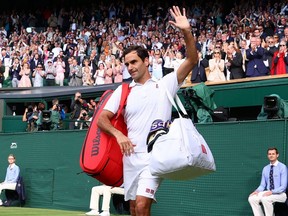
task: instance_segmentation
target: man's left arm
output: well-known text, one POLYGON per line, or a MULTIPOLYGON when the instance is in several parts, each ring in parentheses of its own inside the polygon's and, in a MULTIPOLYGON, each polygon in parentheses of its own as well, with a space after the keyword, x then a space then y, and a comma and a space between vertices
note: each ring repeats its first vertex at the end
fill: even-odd
POLYGON ((17 182, 20 172, 20 168, 17 166, 15 166, 15 171, 13 177, 13 182, 17 182))
POLYGON ((196 49, 196 44, 191 32, 191 28, 187 18, 185 8, 183 8, 183 16, 178 6, 173 6, 173 8, 169 10, 171 14, 175 21, 169 21, 169 23, 178 28, 182 31, 186 45, 186 57, 184 62, 182 63, 177 71, 177 76, 178 84, 182 83, 190 72, 191 72, 193 67, 197 64, 198 60, 198 57, 196 49))
POLYGON ((272 191, 273 194, 277 194, 285 192, 287 187, 287 169, 286 165, 282 165, 284 166, 281 166, 280 171, 280 187, 276 188, 273 190, 272 191))
POLYGON ((8 167, 7 170, 4 182, 1 183, 6 183, 8 180, 8 167))

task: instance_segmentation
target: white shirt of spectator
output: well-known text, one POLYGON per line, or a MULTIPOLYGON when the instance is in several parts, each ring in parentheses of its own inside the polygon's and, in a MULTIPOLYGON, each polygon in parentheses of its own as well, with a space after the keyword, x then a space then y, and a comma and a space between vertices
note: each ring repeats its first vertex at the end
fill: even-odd
POLYGON ((123 71, 122 69, 123 72, 122 77, 123 75, 123 79, 129 79, 131 76, 128 71, 127 66, 126 67, 123 63, 123 71))
POLYGON ((53 58, 57 57, 59 54, 61 50, 62 52, 62 48, 60 47, 54 47, 52 50, 53 54, 53 58))
POLYGON ((173 64, 171 63, 174 61, 174 57, 173 59, 168 55, 167 55, 164 60, 164 64, 163 67, 166 68, 173 68, 173 64))
POLYGON ((174 72, 178 72, 177 71, 180 66, 185 60, 186 59, 180 59, 176 58, 172 61, 173 69, 174 67, 174 72))

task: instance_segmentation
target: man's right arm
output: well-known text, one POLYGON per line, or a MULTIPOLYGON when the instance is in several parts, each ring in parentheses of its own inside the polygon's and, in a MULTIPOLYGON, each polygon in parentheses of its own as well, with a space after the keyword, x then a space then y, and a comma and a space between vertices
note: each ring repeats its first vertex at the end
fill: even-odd
POLYGON ((107 110, 103 110, 99 116, 98 120, 97 121, 97 126, 104 132, 111 136, 115 137, 120 147, 122 154, 129 155, 134 152, 132 143, 131 142, 128 137, 124 135, 121 131, 118 130, 112 125, 111 120, 113 117, 114 115, 115 114, 107 110))
POLYGON ((262 171, 262 173, 261 182, 258 188, 249 195, 250 196, 255 195, 262 191, 264 191, 264 190, 266 186, 265 187, 266 184, 264 172, 264 168, 262 171))
POLYGON ((177 71, 177 74, 178 84, 181 84, 192 70, 192 68, 196 65, 198 61, 198 57, 196 49, 196 45, 193 35, 192 37, 191 29, 190 25, 186 16, 186 11, 184 8, 182 12, 181 12, 178 6, 173 6, 172 10, 171 8, 170 10, 170 14, 174 17, 175 21, 169 21, 169 23, 178 28, 181 30, 184 37, 185 42, 186 46, 186 56, 185 60, 180 66, 177 71))
POLYGON ((116 137, 119 135, 120 131, 115 128, 111 123, 111 119, 112 119, 114 115, 115 114, 110 111, 106 110, 103 110, 99 116, 99 117, 97 121, 97 126, 104 132, 111 136, 116 137))
POLYGON ((267 185, 265 177, 265 168, 264 166, 262 173, 261 181, 259 186, 256 190, 257 192, 264 191, 266 189, 267 185))

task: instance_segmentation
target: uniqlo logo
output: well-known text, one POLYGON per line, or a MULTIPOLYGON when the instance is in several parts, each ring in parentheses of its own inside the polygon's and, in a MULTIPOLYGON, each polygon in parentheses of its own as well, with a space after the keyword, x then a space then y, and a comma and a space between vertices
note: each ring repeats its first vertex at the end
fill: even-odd
POLYGON ((152 189, 146 188, 146 193, 154 194, 156 192, 152 189))
POLYGON ((202 153, 207 154, 207 151, 204 145, 202 144, 201 143, 202 153))

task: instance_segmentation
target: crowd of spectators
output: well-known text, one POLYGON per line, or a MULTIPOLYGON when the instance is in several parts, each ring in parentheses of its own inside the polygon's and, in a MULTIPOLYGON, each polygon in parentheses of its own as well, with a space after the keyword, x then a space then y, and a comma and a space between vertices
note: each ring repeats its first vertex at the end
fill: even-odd
MULTIPOLYGON (((132 45, 137 45, 145 47, 149 50, 151 74, 158 79, 177 69, 185 57, 185 43, 180 31, 169 24, 170 15, 168 11, 171 6, 169 2, 154 2, 140 3, 127 1, 111 2, 91 2, 83 7, 48 7, 27 13, 16 10, 6 11, 0 14, 0 85, 16 87, 35 87, 59 85, 80 86, 102 85, 108 83, 115 83, 130 79, 129 73, 123 63, 122 54, 125 48, 132 45)), ((196 39, 199 63, 193 70, 191 78, 192 83, 211 81, 222 81, 247 77, 264 76, 271 74, 285 74, 288 70, 287 44, 288 38, 288 29, 287 25, 288 5, 284 0, 274 1, 264 0, 252 1, 236 0, 230 9, 226 9, 223 1, 204 1, 182 2, 178 5, 186 8, 192 31, 196 39)))

